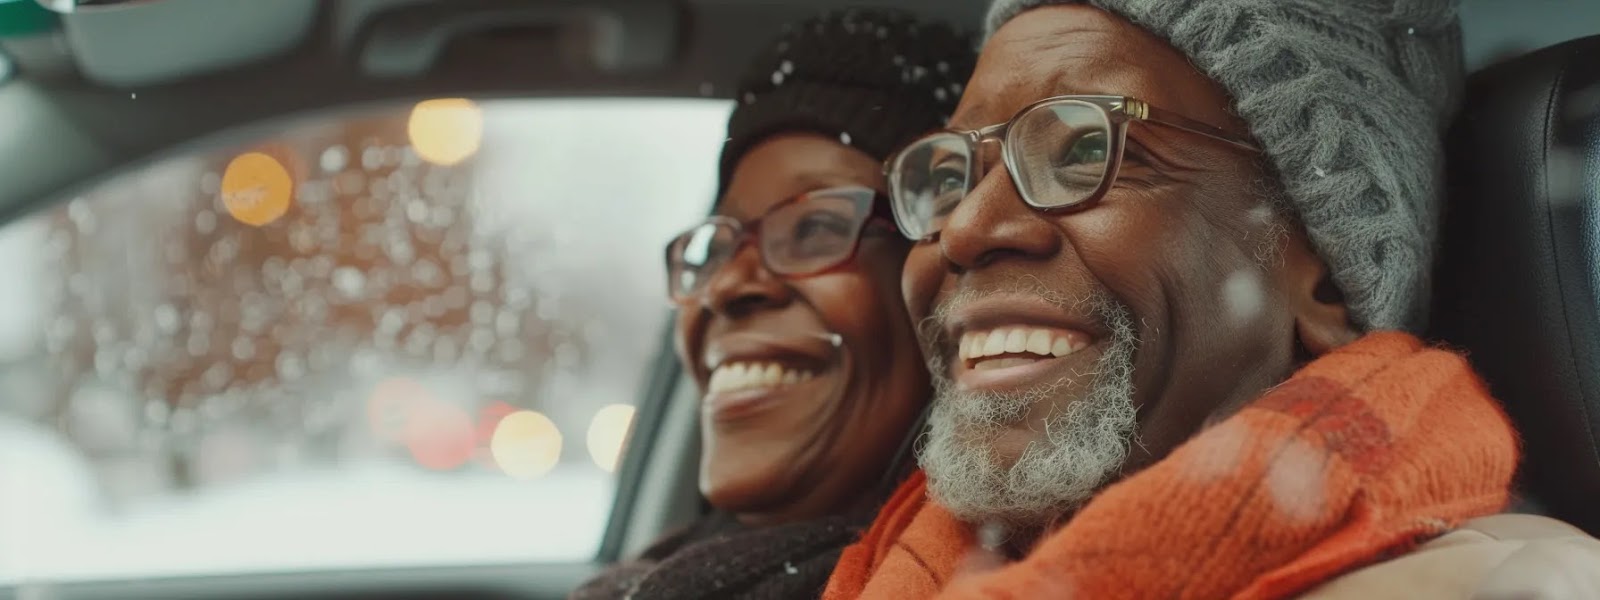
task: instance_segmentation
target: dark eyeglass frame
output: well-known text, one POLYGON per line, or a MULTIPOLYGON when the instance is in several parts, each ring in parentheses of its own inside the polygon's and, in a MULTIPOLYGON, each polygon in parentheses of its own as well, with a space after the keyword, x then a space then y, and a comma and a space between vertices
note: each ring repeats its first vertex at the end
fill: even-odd
POLYGON ((760 239, 763 222, 775 212, 819 196, 838 196, 855 194, 857 198, 869 196, 867 214, 854 233, 850 251, 838 259, 816 268, 799 271, 790 271, 774 268, 766 254, 758 245, 757 252, 763 268, 779 277, 789 280, 803 279, 829 273, 854 260, 859 251, 860 243, 867 228, 874 223, 881 223, 892 233, 900 233, 887 194, 865 186, 850 185, 818 189, 799 194, 774 205, 759 217, 744 222, 724 215, 715 215, 673 237, 664 250, 668 282, 668 293, 670 301, 681 304, 695 302, 704 292, 705 286, 700 286, 698 293, 678 294, 674 278, 676 273, 673 249, 683 236, 707 225, 727 226, 733 233, 732 247, 723 263, 712 270, 713 274, 739 253, 745 245, 757 243, 760 239))
MULTIPOLYGON (((1000 144, 1001 156, 1015 187, 1026 204, 1040 211, 1056 211, 1092 203, 1102 197, 1115 182, 1122 162, 1129 122, 1138 121, 1160 125, 1203 136, 1254 153, 1263 151, 1249 138, 1150 104, 1129 96, 1101 95, 1063 95, 1041 99, 1022 108, 1005 122, 971 130, 943 129, 920 137, 890 155, 883 165, 883 172, 888 182, 891 209, 898 207, 900 179, 897 174, 907 149, 919 146, 934 136, 955 134, 966 142, 968 154, 967 195, 986 174, 981 150, 984 143, 993 142, 1000 144), (1081 199, 1069 202, 1052 203, 1033 198, 1026 185, 1020 181, 1016 153, 1012 151, 1010 134, 1015 124, 1036 111, 1063 104, 1087 105, 1098 110, 1108 127, 1107 165, 1097 188, 1081 199)), ((936 235, 937 230, 916 238, 910 234, 922 228, 902 223, 899 210, 892 210, 900 230, 913 240, 925 241, 936 235)))

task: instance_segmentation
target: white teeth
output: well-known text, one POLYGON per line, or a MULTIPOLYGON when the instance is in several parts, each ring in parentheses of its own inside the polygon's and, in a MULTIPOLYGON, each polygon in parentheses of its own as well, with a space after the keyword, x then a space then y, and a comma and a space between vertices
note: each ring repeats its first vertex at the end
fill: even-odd
POLYGON ((1050 332, 1042 329, 1037 329, 1028 334, 1025 350, 1030 353, 1042 355, 1050 354, 1051 340, 1050 332))
POLYGON ((1088 341, 1082 333, 1053 329, 1029 327, 1022 327, 970 332, 963 334, 958 344, 958 356, 964 361, 994 356, 1025 353, 1046 357, 1064 357, 1088 346, 1088 341))
POLYGON ((1022 329, 1016 329, 1009 332, 1006 338, 1005 347, 1006 352, 1011 353, 1023 352, 1027 348, 1028 332, 1022 329))
POLYGON ((979 371, 997 369, 1001 369, 1016 366, 1020 366, 1036 362, 1039 359, 1008 357, 1007 358, 987 359, 974 364, 973 369, 979 371))
POLYGON ((1003 354, 1006 340, 1006 334, 1001 331, 994 331, 989 334, 982 348, 981 356, 987 356, 1003 354))
POLYGON ((707 393, 739 391, 756 388, 775 388, 807 382, 814 377, 814 373, 789 368, 775 363, 744 363, 740 362, 721 365, 713 371, 707 384, 707 393))

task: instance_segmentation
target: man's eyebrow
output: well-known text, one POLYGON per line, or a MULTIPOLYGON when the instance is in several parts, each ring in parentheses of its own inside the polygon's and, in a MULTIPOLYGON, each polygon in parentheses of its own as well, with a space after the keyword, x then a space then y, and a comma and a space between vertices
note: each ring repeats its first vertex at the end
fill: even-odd
POLYGON ((982 114, 987 114, 987 101, 973 101, 971 107, 958 113, 951 118, 949 126, 954 129, 971 128, 969 127, 962 127, 957 125, 961 118, 965 118, 967 115, 982 114))
POLYGON ((1098 55, 1068 57, 1078 60, 1075 67, 1069 71, 1065 69, 1056 70, 1046 79, 1042 88, 1047 95, 1125 95, 1129 71, 1138 68, 1137 62, 1129 58, 1098 55))

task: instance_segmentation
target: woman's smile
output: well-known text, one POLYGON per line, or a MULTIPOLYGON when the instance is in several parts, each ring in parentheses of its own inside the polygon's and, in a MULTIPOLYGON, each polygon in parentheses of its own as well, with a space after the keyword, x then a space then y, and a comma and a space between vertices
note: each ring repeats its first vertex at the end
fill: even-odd
POLYGON ((730 364, 715 371, 708 385, 703 406, 717 423, 728 424, 756 416, 769 408, 793 401, 817 401, 828 387, 831 380, 831 369, 822 373, 820 378, 816 372, 788 367, 775 363, 739 363, 730 364))
POLYGON ((818 399, 824 397, 840 356, 839 348, 830 343, 835 334, 774 334, 758 331, 723 334, 709 344, 703 362, 705 373, 703 407, 716 422, 727 423, 747 419, 789 399, 818 399))

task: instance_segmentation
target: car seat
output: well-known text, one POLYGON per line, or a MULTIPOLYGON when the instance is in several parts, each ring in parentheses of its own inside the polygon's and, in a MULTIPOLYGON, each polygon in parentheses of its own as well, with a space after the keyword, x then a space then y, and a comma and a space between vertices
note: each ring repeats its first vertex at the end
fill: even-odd
POLYGON ((1600 328, 1600 35, 1559 44, 1483 69, 1469 77, 1462 110, 1447 140, 1447 189, 1432 307, 1432 337, 1465 350, 1517 426, 1525 449, 1517 484, 1532 508, 1600 535, 1600 328))

